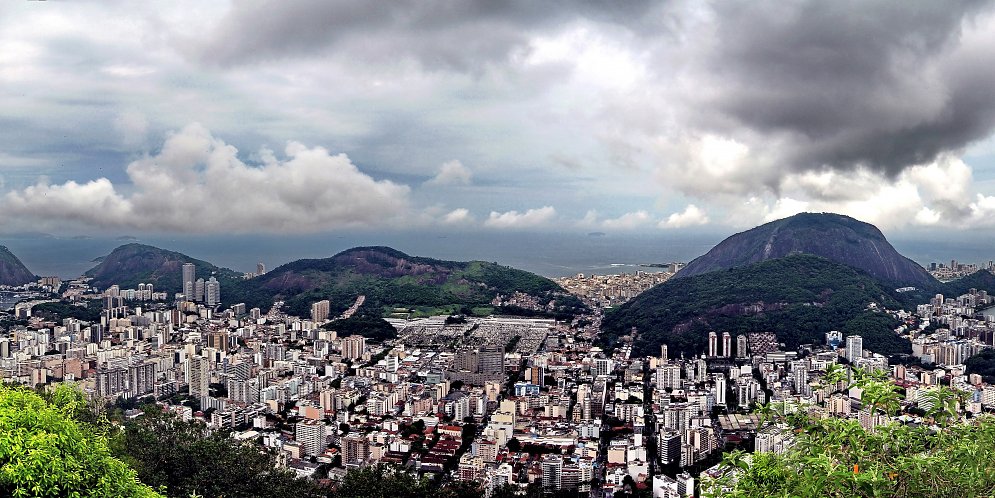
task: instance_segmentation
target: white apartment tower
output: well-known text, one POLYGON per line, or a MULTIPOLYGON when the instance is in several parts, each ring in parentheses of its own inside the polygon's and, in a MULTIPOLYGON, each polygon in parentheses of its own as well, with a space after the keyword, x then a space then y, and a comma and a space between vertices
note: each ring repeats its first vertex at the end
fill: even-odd
POLYGON ((858 335, 852 335, 846 337, 845 357, 851 362, 853 362, 857 359, 862 357, 863 353, 862 342, 862 337, 858 335))
POLYGON ((205 283, 204 290, 204 298, 205 304, 209 307, 219 306, 221 300, 220 289, 220 282, 213 276, 205 283))

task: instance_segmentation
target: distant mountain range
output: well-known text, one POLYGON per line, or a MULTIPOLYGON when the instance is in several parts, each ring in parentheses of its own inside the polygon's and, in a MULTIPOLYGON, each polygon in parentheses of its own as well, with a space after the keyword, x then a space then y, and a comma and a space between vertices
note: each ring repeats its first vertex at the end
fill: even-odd
POLYGON ((8 285, 17 286, 37 280, 37 277, 29 270, 25 266, 14 254, 10 252, 6 246, 0 245, 0 285, 8 285))
POLYGON ((705 254, 690 263, 675 276, 685 278, 713 271, 737 267, 787 256, 793 254, 810 254, 863 270, 880 281, 897 286, 932 286, 937 282, 923 267, 903 256, 889 243, 879 229, 874 226, 843 215, 828 213, 803 213, 774 221, 728 237, 705 254))
POLYGON ((335 315, 347 309, 360 294, 366 296, 365 313, 379 315, 393 307, 420 307, 449 311, 484 311, 498 294, 511 295, 517 292, 530 296, 542 306, 542 310, 526 309, 526 305, 505 307, 500 311, 526 314, 571 315, 586 308, 577 298, 566 293, 553 281, 528 272, 486 262, 457 262, 410 256, 389 247, 357 247, 324 259, 303 259, 286 264, 254 278, 243 279, 241 274, 180 253, 141 244, 127 244, 117 248, 85 274, 94 278, 93 285, 103 288, 116 283, 124 288, 132 288, 143 282, 153 284, 156 290, 172 293, 181 292, 181 266, 188 262, 195 264, 198 278, 216 277, 222 284, 222 301, 226 304, 244 302, 249 307, 267 309, 276 301, 282 301, 287 312, 305 316, 309 314, 311 303, 326 299, 331 301, 331 313, 335 315))

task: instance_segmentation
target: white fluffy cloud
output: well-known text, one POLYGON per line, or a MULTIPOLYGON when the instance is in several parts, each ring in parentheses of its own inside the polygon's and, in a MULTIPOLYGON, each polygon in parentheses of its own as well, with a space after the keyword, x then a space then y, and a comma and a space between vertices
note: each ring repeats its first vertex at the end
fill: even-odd
POLYGON ((484 223, 485 226, 497 228, 530 228, 546 224, 556 216, 556 210, 551 206, 545 206, 540 208, 530 209, 524 212, 519 212, 515 210, 504 212, 500 212, 492 211, 487 219, 484 223))
POLYGON ((457 208, 447 213, 442 217, 441 222, 446 225, 456 225, 469 224, 475 222, 474 218, 466 208, 457 208))
POLYGON ((707 224, 710 220, 705 212, 693 204, 689 204, 682 212, 673 213, 659 223, 660 228, 682 228, 707 224))
POLYGON ((585 216, 578 224, 581 228, 598 228, 610 230, 631 230, 648 224, 653 221, 651 216, 647 211, 643 210, 625 213, 615 218, 611 218, 600 220, 595 210, 589 210, 585 216))
POLYGON ((957 157, 947 154, 930 163, 912 166, 893 179, 865 170, 843 173, 833 171, 811 172, 787 175, 783 178, 780 196, 774 197, 753 196, 744 204, 728 206, 728 224, 744 227, 781 218, 805 211, 825 211, 842 213, 873 224, 881 228, 894 230, 910 226, 926 226, 941 225, 963 229, 995 226, 995 198, 974 192, 974 180, 970 167, 957 157))
POLYGON ((455 184, 466 185, 470 184, 472 177, 472 172, 458 160, 451 160, 441 165, 436 176, 426 182, 429 185, 451 185, 455 184))
POLYGON ((384 180, 376 180, 362 172, 343 154, 333 155, 321 147, 311 148, 292 142, 286 146, 286 160, 276 159, 272 153, 263 153, 264 163, 257 166, 246 165, 238 158, 236 149, 216 138, 204 126, 193 124, 170 136, 158 154, 141 158, 128 165, 127 174, 133 186, 120 189, 104 178, 81 184, 71 181, 56 186, 43 181, 18 191, 8 192, 0 201, 4 212, 18 219, 44 225, 78 223, 101 227, 115 227, 186 232, 305 232, 347 227, 388 225, 403 218, 408 211, 409 187, 384 180))

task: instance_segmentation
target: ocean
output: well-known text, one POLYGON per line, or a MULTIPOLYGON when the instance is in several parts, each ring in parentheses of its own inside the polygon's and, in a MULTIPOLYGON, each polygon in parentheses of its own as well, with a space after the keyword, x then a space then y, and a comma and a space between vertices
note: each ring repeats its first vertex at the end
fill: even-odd
MULTIPOLYGON (((453 260, 485 260, 530 271, 548 277, 572 276, 578 273, 605 274, 637 271, 644 264, 686 262, 704 253, 727 236, 730 232, 660 232, 617 234, 475 232, 448 233, 423 231, 404 231, 385 233, 354 231, 314 235, 146 236, 138 238, 92 237, 63 237, 39 235, 0 236, 0 244, 5 245, 33 272, 40 275, 74 278, 96 265, 96 259, 107 254, 117 246, 131 242, 139 242, 175 251, 241 272, 255 271, 257 261, 264 263, 268 269, 302 258, 324 258, 355 246, 386 245, 411 255, 453 260)), ((894 237, 891 241, 901 253, 923 265, 933 261, 949 263, 952 258, 963 262, 982 263, 995 257, 995 242, 987 234, 953 237, 930 234, 929 237, 894 237)))

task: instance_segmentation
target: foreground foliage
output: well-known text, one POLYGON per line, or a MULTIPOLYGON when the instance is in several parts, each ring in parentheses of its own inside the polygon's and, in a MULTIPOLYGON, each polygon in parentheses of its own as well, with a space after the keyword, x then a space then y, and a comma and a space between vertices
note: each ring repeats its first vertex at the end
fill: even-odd
MULTIPOLYGON (((905 424, 893 420, 871 429, 864 429, 857 420, 837 418, 814 419, 801 410, 793 411, 767 405, 760 411, 764 419, 780 423, 782 430, 795 436, 795 445, 784 454, 732 452, 726 456, 727 473, 715 479, 705 479, 702 484, 703 496, 758 497, 820 496, 831 497, 920 497, 995 496, 995 417, 988 415, 962 421, 956 408, 964 399, 960 392, 937 386, 925 394, 925 424, 905 424)), ((854 386, 862 388, 864 405, 872 413, 894 414, 899 406, 896 386, 879 376, 834 367, 826 375, 829 383, 846 388, 854 386)))
POLYGON ((159 411, 155 405, 145 405, 145 415, 126 423, 123 431, 114 438, 113 447, 115 454, 136 469, 142 482, 165 489, 169 496, 185 497, 195 495, 207 497, 236 496, 254 496, 271 498, 321 496, 313 481, 296 477, 292 471, 274 468, 274 456, 263 452, 255 442, 243 444, 233 439, 224 431, 210 431, 203 424, 184 422, 172 414, 159 411))
POLYGON ((0 385, 0 496, 24 497, 31 496, 114 497, 159 497, 157 493, 136 479, 136 473, 125 464, 112 456, 105 437, 87 424, 73 420, 86 409, 83 394, 72 385, 60 385, 45 397, 25 388, 0 385))

